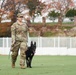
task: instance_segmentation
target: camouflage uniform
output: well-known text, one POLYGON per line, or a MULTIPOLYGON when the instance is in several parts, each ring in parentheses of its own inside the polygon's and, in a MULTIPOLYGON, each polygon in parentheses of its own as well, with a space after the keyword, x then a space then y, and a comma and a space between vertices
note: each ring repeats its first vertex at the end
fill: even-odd
POLYGON ((12 44, 11 48, 12 54, 11 55, 12 59, 12 63, 15 64, 18 54, 19 48, 20 50, 20 66, 25 66, 25 56, 26 58, 25 52, 27 49, 27 34, 28 28, 26 24, 24 23, 21 25, 20 25, 16 22, 11 26, 11 30, 12 44), (14 42, 14 43, 13 44, 13 42, 14 42))

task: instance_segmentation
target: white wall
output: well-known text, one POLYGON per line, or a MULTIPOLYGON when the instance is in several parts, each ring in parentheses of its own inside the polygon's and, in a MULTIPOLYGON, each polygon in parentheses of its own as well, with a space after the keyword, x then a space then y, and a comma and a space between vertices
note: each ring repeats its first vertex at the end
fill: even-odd
MULTIPOLYGON (((64 47, 60 48, 45 47, 43 49, 42 47, 38 47, 37 46, 35 55, 76 55, 76 48, 68 48, 68 49, 64 47)), ((0 48, 0 54, 3 55, 7 55, 11 54, 10 49, 11 48, 0 48)), ((20 54, 20 53, 19 52, 19 54, 20 54)))
POLYGON ((37 48, 36 51, 36 55, 76 55, 76 48, 68 48, 68 49, 64 47, 62 48, 54 48, 48 47, 50 48, 43 47, 45 48, 37 48))

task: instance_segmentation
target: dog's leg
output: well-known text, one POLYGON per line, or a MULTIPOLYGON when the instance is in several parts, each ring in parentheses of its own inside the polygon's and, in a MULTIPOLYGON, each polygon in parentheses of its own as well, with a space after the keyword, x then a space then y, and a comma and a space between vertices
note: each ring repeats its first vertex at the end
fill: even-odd
POLYGON ((33 56, 30 57, 29 67, 32 68, 32 66, 31 65, 33 56))
POLYGON ((26 64, 27 62, 27 67, 31 68, 30 67, 30 58, 28 57, 27 61, 26 64))
POLYGON ((31 65, 31 60, 30 58, 29 67, 32 68, 31 65))
POLYGON ((26 58, 26 64, 28 68, 29 66, 29 60, 27 56, 26 58))
POLYGON ((28 68, 28 60, 26 60, 26 64, 28 68))
POLYGON ((28 64, 29 69, 30 67, 30 59, 29 57, 28 64))
POLYGON ((33 68, 31 66, 31 60, 29 60, 29 68, 33 68))

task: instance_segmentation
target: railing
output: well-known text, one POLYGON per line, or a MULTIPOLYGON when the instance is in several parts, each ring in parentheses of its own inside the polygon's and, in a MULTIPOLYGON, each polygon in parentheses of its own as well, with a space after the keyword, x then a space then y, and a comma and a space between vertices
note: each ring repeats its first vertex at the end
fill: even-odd
MULTIPOLYGON (((35 41, 37 43, 37 47, 63 47, 72 48, 76 48, 76 37, 29 37, 28 42, 28 44, 29 46, 31 41, 35 41)), ((0 47, 7 48, 9 48, 11 45, 11 38, 6 37, 8 38, 6 38, 2 37, 4 38, 0 38, 0 47)))

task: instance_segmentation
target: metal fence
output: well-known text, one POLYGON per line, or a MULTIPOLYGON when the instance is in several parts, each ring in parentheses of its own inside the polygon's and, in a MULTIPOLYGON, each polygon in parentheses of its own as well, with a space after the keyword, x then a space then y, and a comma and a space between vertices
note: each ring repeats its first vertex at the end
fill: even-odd
MULTIPOLYGON (((63 47, 72 48, 76 48, 76 37, 29 37, 28 42, 28 44, 29 46, 31 41, 35 41, 37 43, 37 47, 63 47)), ((0 38, 0 47, 2 47, 7 48, 5 47, 9 48, 11 45, 11 38, 7 38, 9 37, 5 38, 0 38)))

